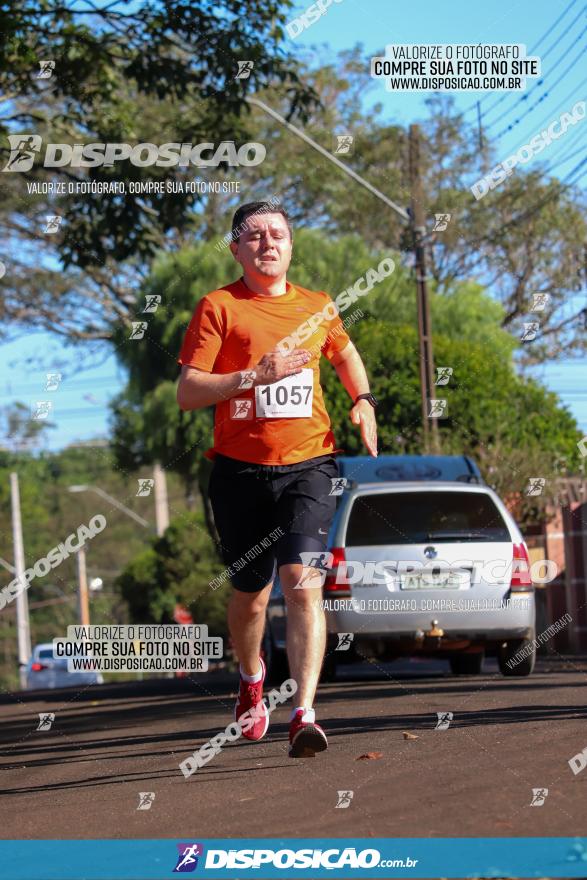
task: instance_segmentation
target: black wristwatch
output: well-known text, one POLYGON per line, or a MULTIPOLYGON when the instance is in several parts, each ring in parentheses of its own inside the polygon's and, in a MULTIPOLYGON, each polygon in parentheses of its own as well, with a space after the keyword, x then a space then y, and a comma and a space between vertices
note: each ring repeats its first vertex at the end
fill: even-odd
POLYGON ((356 406, 356 404, 359 400, 364 399, 368 401, 372 406, 374 408, 376 408, 378 404, 377 400, 371 392, 359 395, 354 402, 356 406))

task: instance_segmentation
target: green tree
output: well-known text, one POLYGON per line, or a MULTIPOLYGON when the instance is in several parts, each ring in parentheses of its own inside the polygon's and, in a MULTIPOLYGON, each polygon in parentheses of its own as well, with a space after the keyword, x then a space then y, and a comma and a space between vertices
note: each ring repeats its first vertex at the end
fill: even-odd
MULTIPOLYGON (((268 85, 285 99, 288 115, 303 122, 317 97, 299 78, 295 56, 282 49, 283 25, 289 19, 290 0, 269 0, 261 5, 253 0, 199 0, 130 4, 115 0, 101 8, 92 3, 9 1, 0 10, 3 46, 0 56, 0 85, 4 98, 0 105, 1 156, 4 169, 13 158, 6 137, 14 135, 14 148, 31 149, 31 142, 21 143, 22 133, 42 138, 43 144, 195 144, 258 141, 250 126, 247 98, 268 85), (55 62, 50 78, 38 78, 39 62, 55 62), (252 62, 248 77, 237 78, 240 61, 252 62)), ((87 163, 46 169, 37 157, 30 169, 2 175, 3 195, 0 223, 8 254, 0 314, 11 326, 34 325, 76 340, 108 340, 112 323, 126 317, 144 273, 143 265, 160 249, 174 247, 184 234, 193 236, 202 224, 200 194, 174 191, 131 193, 131 182, 192 181, 196 169, 205 180, 208 168, 139 166, 126 160, 87 168, 87 163), (125 183, 127 193, 76 192, 76 183, 108 183, 114 181, 125 183), (63 220, 56 234, 44 235, 47 214, 58 214, 63 220), (65 192, 30 191, 29 185, 65 184, 65 192)), ((220 179, 233 170, 226 159, 215 169, 220 179)))
MULTIPOLYGON (((557 462, 564 457, 571 471, 579 465, 577 442, 581 436, 577 423, 566 407, 562 406, 556 395, 534 381, 517 375, 513 362, 480 339, 472 341, 459 335, 458 326, 452 336, 436 334, 434 340, 435 363, 452 367, 453 372, 448 385, 437 387, 437 396, 447 400, 447 417, 438 421, 442 454, 468 454, 477 461, 486 480, 504 498, 515 496, 518 516, 523 523, 535 522, 543 517, 547 503, 552 503, 556 494, 556 480, 560 473, 557 462), (531 477, 543 477, 547 481, 543 493, 538 497, 524 495, 531 477)), ((379 402, 377 416, 381 454, 421 453, 422 443, 418 337, 414 325, 396 325, 392 322, 366 317, 353 327, 353 339, 365 362, 373 391, 379 402)), ((337 444, 349 454, 364 454, 360 437, 349 419, 350 401, 330 364, 322 363, 322 382, 337 444)), ((442 300, 439 295, 432 304, 442 300)))
MULTIPOLYGON (((517 374, 514 361, 520 346, 503 325, 503 306, 491 299, 478 283, 454 283, 449 291, 433 292, 431 303, 435 364, 454 368, 453 378, 446 389, 449 417, 439 423, 444 452, 468 452, 479 460, 499 491, 509 491, 514 484, 521 493, 529 476, 549 476, 558 457, 566 457, 570 468, 578 464, 576 443, 580 436, 576 423, 554 394, 517 374), (515 449, 522 448, 528 453, 518 464, 515 449)), ((116 337, 117 351, 129 374, 129 384, 116 403, 113 416, 114 448, 119 465, 128 470, 157 461, 180 475, 189 496, 197 480, 204 501, 207 526, 214 535, 205 489, 210 465, 202 454, 212 441, 212 408, 191 413, 181 412, 174 398, 178 367, 175 360, 193 310, 203 294, 238 276, 240 270, 227 251, 221 257, 213 244, 200 243, 173 256, 160 257, 144 294, 160 294, 162 303, 149 318, 148 329, 142 340, 128 340, 122 327, 116 337)), ((395 253, 396 268, 392 275, 355 303, 343 317, 354 317, 349 331, 366 364, 375 395, 382 400, 378 413, 382 452, 422 451, 421 412, 415 287, 410 272, 395 253)), ((335 295, 379 263, 385 252, 372 252, 356 235, 332 240, 322 232, 302 230, 294 235, 294 255, 290 278, 299 284, 335 295)), ((338 445, 351 454, 363 454, 360 435, 348 420, 350 401, 331 366, 323 359, 322 370, 325 391, 338 445)), ((535 505, 526 515, 537 515, 535 505)))
POLYGON ((162 537, 153 540, 150 546, 139 554, 130 562, 117 580, 122 595, 127 601, 132 621, 147 623, 169 622, 173 620, 173 613, 176 603, 184 604, 191 612, 195 623, 204 622, 208 625, 210 634, 223 636, 226 632, 225 610, 229 590, 226 585, 215 591, 209 584, 223 570, 201 514, 187 513, 174 519, 162 537))

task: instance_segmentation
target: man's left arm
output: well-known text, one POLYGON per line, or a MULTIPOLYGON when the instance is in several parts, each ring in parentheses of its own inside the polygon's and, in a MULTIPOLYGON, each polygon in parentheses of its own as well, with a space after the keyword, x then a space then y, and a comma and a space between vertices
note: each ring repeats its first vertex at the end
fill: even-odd
POLYGON ((353 406, 350 411, 350 417, 353 425, 360 425, 362 439, 370 454, 375 457, 377 456, 377 429, 374 408, 368 400, 363 399, 354 404, 357 396, 369 393, 369 382, 366 371, 360 356, 353 343, 349 342, 341 351, 334 354, 329 358, 330 362, 334 367, 340 380, 353 401, 353 406))

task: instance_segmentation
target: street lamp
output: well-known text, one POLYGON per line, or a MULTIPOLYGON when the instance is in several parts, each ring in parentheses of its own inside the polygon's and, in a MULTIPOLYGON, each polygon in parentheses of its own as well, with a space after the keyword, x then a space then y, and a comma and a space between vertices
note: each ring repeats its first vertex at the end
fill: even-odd
POLYGON ((98 495, 107 501, 146 528, 152 528, 149 522, 140 516, 113 497, 98 487, 83 484, 73 485, 68 487, 68 491, 74 493, 78 493, 86 491, 91 491, 98 495))

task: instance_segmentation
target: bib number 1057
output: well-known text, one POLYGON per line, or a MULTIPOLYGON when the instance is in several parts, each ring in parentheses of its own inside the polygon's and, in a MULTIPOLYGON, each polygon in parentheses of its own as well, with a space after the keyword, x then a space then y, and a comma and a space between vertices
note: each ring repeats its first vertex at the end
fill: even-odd
POLYGON ((275 383, 257 386, 255 390, 256 404, 256 416, 262 418, 282 418, 311 417, 312 413, 313 385, 313 370, 304 368, 300 373, 285 378, 275 383))

